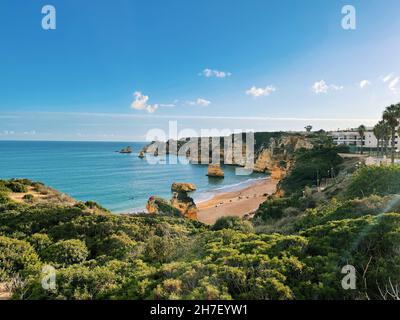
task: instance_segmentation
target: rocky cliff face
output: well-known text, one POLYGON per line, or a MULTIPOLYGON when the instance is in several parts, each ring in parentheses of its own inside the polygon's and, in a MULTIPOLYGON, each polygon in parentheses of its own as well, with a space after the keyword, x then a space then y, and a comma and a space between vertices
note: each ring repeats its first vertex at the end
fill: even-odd
POLYGON ((171 200, 167 200, 157 197, 153 196, 149 198, 146 208, 149 214, 160 214, 181 216, 186 217, 193 220, 197 220, 197 215, 198 211, 197 207, 192 198, 188 196, 188 192, 196 191, 196 185, 189 183, 173 183, 171 187, 171 191, 173 192, 171 200))
POLYGON ((171 205, 178 210, 183 216, 193 220, 197 220, 197 215, 198 211, 197 207, 192 198, 188 196, 186 192, 174 192, 171 201, 171 205))
MULTIPOLYGON (((223 172, 220 167, 215 165, 218 161, 222 164, 241 166, 247 168, 252 168, 256 172, 269 172, 272 179, 280 181, 287 175, 293 164, 293 157, 295 152, 301 149, 310 149, 314 146, 304 135, 280 132, 263 133, 255 133, 254 158, 248 158, 246 147, 246 143, 235 143, 237 136, 231 136, 227 139, 222 137, 220 138, 183 139, 175 142, 171 141, 161 144, 153 142, 144 148, 143 152, 157 153, 160 148, 163 152, 184 155, 189 159, 191 164, 199 164, 197 163, 209 164, 208 175, 212 176, 223 177, 223 172), (220 142, 220 146, 215 146, 216 139, 220 142), (201 146, 205 147, 202 149, 198 148, 201 146), (202 154, 199 150, 203 150, 202 154)), ((173 207, 177 208, 182 215, 193 218, 197 217, 197 209, 192 199, 185 194, 181 194, 177 191, 170 203, 173 207)), ((278 184, 277 196, 281 192, 278 184)), ((189 188, 186 192, 190 192, 189 188)))
POLYGON ((308 141, 304 136, 297 135, 287 136, 283 136, 278 139, 271 139, 268 146, 262 146, 259 150, 259 152, 255 159, 254 170, 257 172, 263 172, 268 171, 272 173, 275 172, 274 175, 278 178, 281 174, 290 169, 291 161, 295 152, 303 148, 305 149, 309 149, 313 148, 312 143, 308 141))
MULTIPOLYGON (((164 153, 170 153, 183 155, 187 156, 192 164, 200 163, 213 165, 218 162, 225 164, 245 167, 249 167, 249 160, 246 154, 246 143, 241 144, 235 143, 237 136, 232 136, 228 139, 223 138, 219 138, 220 145, 216 147, 213 143, 217 142, 215 138, 189 139, 184 139, 177 141, 169 141, 165 143, 158 143, 152 142, 141 151, 155 154, 161 154, 160 150, 164 153), (205 148, 200 149, 201 145, 205 148), (229 142, 227 146, 226 141, 229 142), (203 152, 198 151, 203 150, 203 152)), ((254 171, 259 172, 271 172, 272 176, 279 180, 290 168, 291 162, 294 152, 303 148, 310 149, 314 146, 304 135, 276 132, 271 133, 255 133, 254 158, 254 171)), ((211 170, 217 172, 217 168, 212 167, 211 170)))

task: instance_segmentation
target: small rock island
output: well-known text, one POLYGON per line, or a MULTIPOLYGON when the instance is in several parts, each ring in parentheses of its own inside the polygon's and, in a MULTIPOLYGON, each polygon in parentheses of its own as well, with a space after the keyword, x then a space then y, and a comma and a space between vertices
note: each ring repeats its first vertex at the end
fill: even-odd
POLYGON ((219 164, 210 164, 208 167, 208 171, 207 176, 210 177, 220 178, 224 178, 224 172, 219 164))
POLYGON ((131 154, 133 151, 132 147, 128 146, 124 148, 119 151, 118 152, 122 154, 131 154))

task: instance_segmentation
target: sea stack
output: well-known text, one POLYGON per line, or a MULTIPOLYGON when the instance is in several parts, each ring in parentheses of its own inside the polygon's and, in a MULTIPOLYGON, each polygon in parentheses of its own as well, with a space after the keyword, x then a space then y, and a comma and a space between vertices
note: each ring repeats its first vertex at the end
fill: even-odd
POLYGON ((224 172, 219 164, 210 164, 208 167, 208 171, 207 176, 209 177, 224 178, 224 172))
POLYGON ((197 220, 198 209, 192 198, 188 196, 187 192, 192 192, 196 190, 196 185, 189 183, 173 183, 170 190, 174 193, 171 200, 171 204, 174 208, 178 209, 181 214, 185 217, 193 220, 197 220))
POLYGON ((198 209, 192 198, 188 196, 188 192, 192 192, 196 190, 196 185, 189 183, 173 183, 171 187, 172 194, 172 198, 170 201, 157 197, 153 196, 149 198, 148 202, 146 207, 149 214, 169 215, 176 216, 182 216, 193 220, 197 220, 198 209))
POLYGON ((174 182, 171 187, 171 191, 174 192, 192 192, 196 190, 197 189, 195 185, 191 183, 180 183, 174 182))
POLYGON ((133 152, 132 147, 128 146, 124 148, 119 151, 119 153, 124 154, 131 154, 133 152))
POLYGON ((143 150, 141 151, 140 152, 138 156, 139 158, 143 159, 145 156, 145 154, 143 150))

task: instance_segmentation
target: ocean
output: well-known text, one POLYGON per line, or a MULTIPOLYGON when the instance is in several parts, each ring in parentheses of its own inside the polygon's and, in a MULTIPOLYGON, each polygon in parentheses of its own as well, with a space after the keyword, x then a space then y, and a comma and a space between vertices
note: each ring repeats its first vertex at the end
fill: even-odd
POLYGON ((239 176, 235 174, 235 166, 223 166, 225 173, 225 179, 207 178, 207 165, 195 165, 178 163, 174 164, 151 164, 145 159, 138 158, 138 152, 148 143, 142 142, 61 142, 27 141, 0 141, 0 179, 25 178, 42 182, 51 187, 82 201, 93 200, 115 213, 137 212, 143 210, 149 197, 155 195, 169 199, 171 195, 170 189, 172 182, 187 182, 194 183, 198 190, 190 195, 198 202, 211 198, 215 193, 242 188, 256 180, 266 178, 266 174, 254 173, 249 176, 239 176), (116 151, 130 145, 133 149, 133 154, 121 154, 116 151))

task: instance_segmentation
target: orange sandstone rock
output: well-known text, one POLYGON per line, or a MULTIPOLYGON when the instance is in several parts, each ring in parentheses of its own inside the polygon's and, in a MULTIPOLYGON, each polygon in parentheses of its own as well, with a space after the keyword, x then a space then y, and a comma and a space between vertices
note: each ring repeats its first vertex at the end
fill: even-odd
POLYGON ((224 176, 224 172, 219 164, 210 164, 208 167, 208 171, 207 176, 212 177, 223 178, 224 176))

